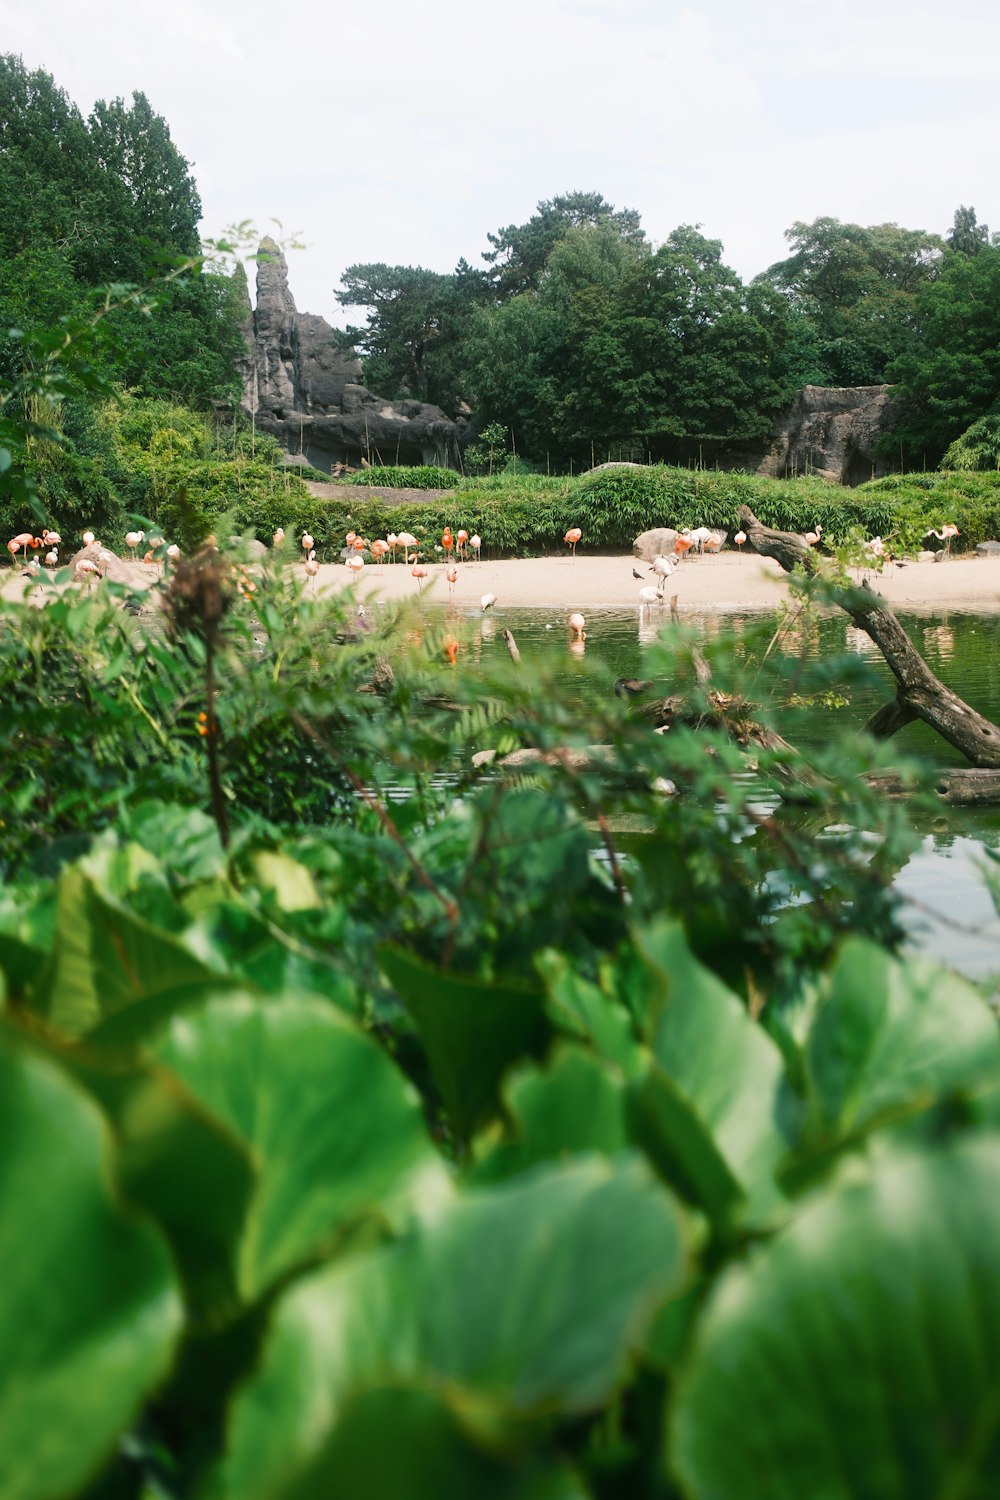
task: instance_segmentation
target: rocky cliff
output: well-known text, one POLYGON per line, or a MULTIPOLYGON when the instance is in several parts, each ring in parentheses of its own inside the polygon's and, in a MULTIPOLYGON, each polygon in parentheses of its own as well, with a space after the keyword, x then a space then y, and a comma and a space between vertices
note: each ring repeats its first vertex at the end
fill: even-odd
POLYGON ((243 408, 260 429, 276 435, 288 454, 327 472, 338 462, 353 467, 369 464, 424 464, 458 467, 459 457, 458 427, 437 407, 416 401, 389 402, 361 385, 361 363, 353 353, 339 351, 333 329, 322 317, 298 312, 289 289, 286 259, 273 239, 261 242, 256 284, 257 306, 251 310, 248 297, 244 329, 248 352, 241 371, 244 384, 243 408))
POLYGON ((810 473, 847 485, 856 485, 890 471, 888 462, 875 454, 875 444, 891 425, 895 415, 891 385, 845 388, 804 387, 787 410, 778 417, 772 429, 769 451, 756 469, 759 474, 778 477, 810 473))

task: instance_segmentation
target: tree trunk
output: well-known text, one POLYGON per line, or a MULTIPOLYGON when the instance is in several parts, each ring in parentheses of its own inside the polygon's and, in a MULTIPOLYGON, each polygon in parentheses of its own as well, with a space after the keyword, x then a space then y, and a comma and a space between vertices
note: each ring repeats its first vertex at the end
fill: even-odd
MULTIPOLYGON (((825 591, 878 646, 897 681, 895 700, 882 707, 869 720, 865 728, 878 738, 887 738, 915 718, 929 724, 976 768, 1000 770, 1000 728, 968 705, 934 675, 909 639, 887 602, 866 585, 858 587, 842 583, 829 583, 825 591)), ((747 505, 740 508, 739 518, 753 552, 774 558, 789 573, 798 564, 808 575, 816 572, 817 556, 800 535, 773 530, 761 524, 747 505)))

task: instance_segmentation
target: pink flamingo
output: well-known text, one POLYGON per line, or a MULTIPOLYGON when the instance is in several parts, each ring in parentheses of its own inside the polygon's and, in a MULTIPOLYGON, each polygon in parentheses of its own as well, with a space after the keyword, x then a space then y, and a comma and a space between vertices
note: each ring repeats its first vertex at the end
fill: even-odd
POLYGON ((564 542, 570 545, 573 559, 575 561, 576 544, 581 540, 582 534, 581 528, 577 527, 573 527, 568 530, 564 537, 564 542))

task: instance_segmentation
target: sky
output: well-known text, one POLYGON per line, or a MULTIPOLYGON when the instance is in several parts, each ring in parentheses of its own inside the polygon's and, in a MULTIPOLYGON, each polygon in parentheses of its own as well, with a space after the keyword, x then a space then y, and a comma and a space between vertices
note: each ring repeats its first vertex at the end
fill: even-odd
POLYGON ((461 257, 479 266, 489 231, 528 220, 540 201, 576 190, 599 192, 617 208, 635 208, 654 246, 684 223, 723 243, 723 259, 746 281, 788 253, 787 228, 822 217, 947 233, 958 205, 975 207, 979 220, 1000 231, 1000 91, 996 84, 1000 15, 995 0, 725 0, 505 0, 501 5, 452 0, 326 0, 99 0, 0 0, 0 48, 51 74, 86 116, 96 101, 144 92, 193 170, 203 205, 202 234, 216 239, 238 222, 306 246, 288 253, 290 287, 298 307, 342 327, 350 317, 333 296, 348 265, 377 261, 450 272, 461 257))

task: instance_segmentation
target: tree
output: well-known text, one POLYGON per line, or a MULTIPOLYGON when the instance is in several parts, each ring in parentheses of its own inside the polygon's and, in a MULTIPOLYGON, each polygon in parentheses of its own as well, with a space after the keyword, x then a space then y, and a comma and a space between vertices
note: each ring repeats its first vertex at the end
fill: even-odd
POLYGON ((804 313, 816 328, 819 383, 846 386, 883 383, 890 362, 910 348, 914 340, 914 299, 919 289, 933 279, 940 264, 943 242, 935 235, 887 224, 865 227, 825 217, 808 224, 798 221, 785 233, 795 250, 789 258, 770 267, 758 280, 768 282, 787 296, 793 308, 804 313))
POLYGON ((110 217, 122 236, 116 270, 122 279, 139 280, 149 273, 151 258, 196 255, 199 249, 198 223, 201 217, 201 203, 188 163, 173 144, 167 122, 153 111, 144 94, 135 92, 129 107, 119 97, 109 104, 98 100, 88 124, 97 161, 103 173, 110 217))
POLYGON ((927 285, 916 300, 915 325, 919 335, 912 348, 892 363, 888 376, 899 384, 903 411, 900 421, 887 441, 902 446, 910 461, 923 466, 936 464, 946 448, 977 420, 996 411, 1000 402, 1000 245, 981 243, 977 252, 950 250, 935 281, 927 285))
POLYGON ((559 462, 588 462, 592 452, 625 451, 668 453, 679 440, 740 441, 766 430, 770 413, 787 398, 788 386, 777 363, 788 320, 787 304, 767 288, 744 288, 736 274, 722 263, 721 245, 688 226, 677 229, 654 255, 605 221, 567 232, 552 249, 537 293, 523 293, 482 313, 468 348, 471 384, 486 420, 501 420, 516 430, 519 450, 539 460, 547 453, 559 462))
POLYGON ((492 267, 487 279, 498 302, 527 291, 537 291, 550 256, 556 245, 572 230, 608 224, 628 246, 649 252, 649 246, 637 212, 631 209, 617 210, 598 192, 574 192, 540 202, 534 215, 523 225, 510 225, 486 236, 494 248, 482 257, 492 267))
POLYGON ((961 206, 955 212, 952 230, 947 237, 947 245, 955 252, 966 255, 974 255, 990 242, 988 226, 978 224, 975 209, 961 206))
POLYGON ((420 267, 390 266, 380 262, 348 266, 335 297, 342 306, 361 306, 370 310, 366 327, 349 326, 342 335, 365 359, 365 379, 372 389, 391 398, 411 397, 454 410, 462 395, 458 352, 470 315, 481 295, 482 280, 463 260, 451 276, 420 267))

